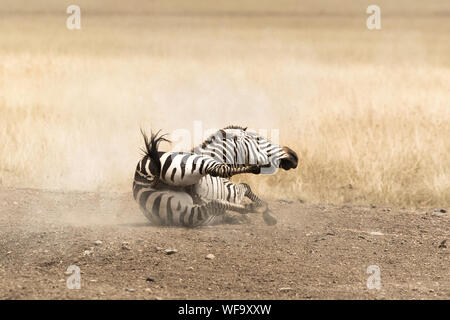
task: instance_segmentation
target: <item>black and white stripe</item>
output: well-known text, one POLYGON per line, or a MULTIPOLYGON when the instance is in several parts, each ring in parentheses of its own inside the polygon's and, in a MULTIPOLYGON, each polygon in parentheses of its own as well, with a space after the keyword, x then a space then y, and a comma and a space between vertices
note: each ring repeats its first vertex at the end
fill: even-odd
POLYGON ((254 173, 256 174, 260 172, 260 167, 255 164, 248 165, 246 164, 229 164, 221 162, 211 156, 188 153, 166 152, 160 157, 161 167, 159 178, 160 180, 169 185, 176 186, 189 186, 195 184, 204 176, 209 175, 219 177, 230 177, 237 174, 246 173, 254 173))
POLYGON ((253 132, 247 132, 245 128, 231 126, 218 131, 189 153, 169 152, 165 153, 160 157, 161 167, 159 178, 167 184, 175 186, 187 186, 195 184, 204 176, 209 175, 216 177, 229 178, 234 175, 242 173, 274 173, 278 167, 283 166, 283 161, 291 162, 294 161, 296 167, 298 159, 296 154, 288 148, 273 143, 267 139, 253 132))
POLYGON ((223 139, 218 139, 218 134, 214 135, 203 143, 194 153, 158 152, 158 143, 165 140, 163 136, 152 135, 149 141, 144 133, 144 138, 146 147, 145 154, 137 166, 133 186, 133 196, 138 203, 145 216, 155 225, 170 225, 195 226, 209 224, 225 214, 226 210, 242 213, 254 212, 259 208, 263 208, 264 218, 269 215, 266 204, 252 193, 248 185, 244 184, 234 184, 225 178, 241 173, 260 173, 261 167, 267 167, 285 157, 283 149, 274 145, 258 136, 251 136, 241 139, 236 138, 237 132, 246 132, 242 128, 237 131, 235 127, 218 130, 223 139), (241 203, 244 197, 248 197, 253 203, 243 205, 241 203), (227 130, 232 131, 230 136, 227 130), (273 157, 276 153, 278 158, 273 157))
POLYGON ((202 202, 205 203, 216 200, 226 201, 227 203, 242 204, 245 198, 248 198, 251 202, 244 205, 245 208, 250 212, 255 212, 262 213, 264 220, 268 225, 272 225, 276 224, 276 219, 271 214, 266 202, 262 200, 256 195, 252 191, 249 185, 245 183, 234 184, 229 180, 224 178, 208 176, 205 176, 196 184, 192 188, 193 192, 192 194, 202 202))

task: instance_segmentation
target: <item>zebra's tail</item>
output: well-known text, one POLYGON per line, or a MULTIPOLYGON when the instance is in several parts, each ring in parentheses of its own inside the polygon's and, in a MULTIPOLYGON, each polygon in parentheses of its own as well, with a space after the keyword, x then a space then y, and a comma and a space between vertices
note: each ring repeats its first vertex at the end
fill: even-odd
POLYGON ((159 143, 163 141, 169 142, 171 141, 164 137, 168 134, 160 134, 161 130, 160 130, 155 134, 151 133, 151 135, 150 140, 142 128, 141 129, 141 133, 143 136, 145 145, 145 149, 142 149, 145 155, 149 156, 152 162, 155 166, 158 172, 157 174, 159 175, 161 168, 161 164, 159 155, 158 150, 159 143))

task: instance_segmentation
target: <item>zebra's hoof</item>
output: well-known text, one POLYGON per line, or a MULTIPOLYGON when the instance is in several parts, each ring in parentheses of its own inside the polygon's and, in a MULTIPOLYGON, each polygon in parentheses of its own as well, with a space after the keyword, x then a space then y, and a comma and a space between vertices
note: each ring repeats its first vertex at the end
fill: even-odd
POLYGON ((263 214, 263 218, 266 224, 270 226, 272 226, 276 224, 277 224, 277 222, 276 218, 275 218, 271 215, 270 214, 268 211, 265 211, 263 214))
POLYGON ((261 170, 261 167, 258 165, 250 165, 249 168, 248 173, 256 174, 260 174, 261 170))

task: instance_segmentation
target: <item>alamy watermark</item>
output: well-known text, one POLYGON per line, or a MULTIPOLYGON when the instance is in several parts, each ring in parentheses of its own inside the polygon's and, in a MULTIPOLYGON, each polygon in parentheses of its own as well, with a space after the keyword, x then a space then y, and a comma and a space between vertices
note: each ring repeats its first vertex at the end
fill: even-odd
MULTIPOLYGON (((189 150, 193 147, 199 146, 205 140, 215 135, 219 138, 229 138, 229 136, 220 136, 220 128, 210 128, 204 129, 202 121, 196 120, 198 121, 193 121, 193 130, 182 128, 176 129, 171 132, 170 138, 173 143, 171 152, 179 152, 189 150)), ((245 132, 258 134, 260 136, 269 140, 274 144, 279 144, 280 129, 275 129, 259 128, 261 129, 246 128, 245 132)), ((237 140, 244 138, 244 133, 237 130, 236 135, 237 140)))
POLYGON ((211 157, 222 163, 232 165, 256 165, 260 166, 260 173, 265 174, 272 174, 276 172, 281 160, 279 156, 284 153, 284 147, 279 144, 279 138, 280 134, 279 129, 254 129, 235 126, 227 127, 223 129, 212 128, 204 129, 201 121, 193 121, 193 130, 183 129, 177 129, 172 132, 169 137, 172 143, 171 150, 173 158, 180 153, 191 152, 197 155, 211 157))
POLYGON ((367 288, 371 290, 372 289, 380 290, 381 288, 381 268, 377 265, 371 265, 367 267, 366 272, 366 273, 370 275, 367 280, 366 284, 367 288))
POLYGON ((66 23, 66 25, 67 29, 72 30, 77 30, 81 29, 81 10, 79 6, 77 5, 69 5, 66 10, 66 13, 71 15, 67 18, 66 23))
POLYGON ((69 278, 66 281, 67 290, 68 289, 72 290, 75 289, 81 289, 81 271, 79 267, 75 265, 72 265, 67 268, 66 274, 70 274, 69 278))
POLYGON ((366 10, 366 13, 371 15, 367 18, 366 25, 369 30, 380 30, 381 28, 381 10, 379 6, 377 5, 369 5, 366 10))
MULTIPOLYGON (((70 30, 81 30, 81 8, 77 5, 73 4, 66 7, 66 13, 70 15, 66 21, 66 27, 70 30)), ((366 10, 366 13, 371 15, 366 19, 366 25, 369 30, 381 30, 381 8, 377 5, 369 5, 366 10)))

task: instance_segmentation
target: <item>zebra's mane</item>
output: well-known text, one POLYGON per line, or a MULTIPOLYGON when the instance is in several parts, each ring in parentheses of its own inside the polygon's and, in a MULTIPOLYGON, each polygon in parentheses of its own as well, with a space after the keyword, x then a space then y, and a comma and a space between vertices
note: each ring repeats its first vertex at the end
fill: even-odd
POLYGON ((225 127, 221 130, 232 129, 240 129, 244 131, 248 130, 247 129, 247 127, 237 126, 239 125, 230 125, 225 127))
MULTIPOLYGON (((214 138, 218 136, 218 133, 220 133, 220 136, 226 136, 226 134, 224 130, 231 129, 235 129, 245 131, 247 130, 247 127, 244 127, 236 125, 229 125, 225 127, 216 131, 215 133, 211 134, 208 138, 203 141, 202 142, 200 146, 203 148, 210 144, 214 139, 214 138)), ((195 147, 191 149, 191 152, 193 152, 199 147, 195 147)))

